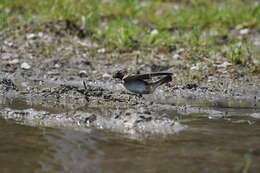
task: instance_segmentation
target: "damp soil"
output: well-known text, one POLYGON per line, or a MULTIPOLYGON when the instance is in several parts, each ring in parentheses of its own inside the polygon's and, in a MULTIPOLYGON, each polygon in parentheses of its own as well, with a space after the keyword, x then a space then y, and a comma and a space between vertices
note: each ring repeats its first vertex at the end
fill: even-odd
POLYGON ((4 31, 0 33, 1 40, 0 45, 0 130, 1 148, 0 155, 4 156, 7 160, 0 160, 4 173, 19 169, 26 172, 122 172, 143 172, 204 172, 226 172, 243 171, 256 172, 260 171, 259 162, 260 84, 260 79, 258 73, 250 73, 245 69, 230 65, 225 66, 219 64, 219 60, 207 60, 198 62, 206 68, 194 69, 194 60, 171 58, 179 51, 168 53, 163 53, 149 49, 128 52, 108 51, 104 48, 100 48, 96 42, 85 37, 79 37, 78 32, 56 31, 53 23, 40 28, 28 27, 24 30, 14 31, 4 31), (127 68, 132 73, 145 73, 163 70, 174 71, 173 81, 168 84, 159 87, 153 94, 140 96, 132 94, 125 90, 121 82, 112 78, 113 73, 119 68, 127 68), (6 166, 6 163, 12 162, 13 158, 18 161, 25 159, 14 166, 6 166), (52 27, 55 29, 49 30, 43 27, 52 27), (28 158, 25 153, 30 154, 28 158))

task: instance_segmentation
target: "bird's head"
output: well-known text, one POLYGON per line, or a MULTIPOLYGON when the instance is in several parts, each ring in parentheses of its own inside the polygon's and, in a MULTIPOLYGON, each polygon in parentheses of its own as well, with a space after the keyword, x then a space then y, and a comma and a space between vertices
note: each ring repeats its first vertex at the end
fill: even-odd
POLYGON ((122 69, 117 71, 116 72, 113 76, 113 78, 120 78, 118 79, 122 80, 128 75, 128 71, 126 69, 122 69))

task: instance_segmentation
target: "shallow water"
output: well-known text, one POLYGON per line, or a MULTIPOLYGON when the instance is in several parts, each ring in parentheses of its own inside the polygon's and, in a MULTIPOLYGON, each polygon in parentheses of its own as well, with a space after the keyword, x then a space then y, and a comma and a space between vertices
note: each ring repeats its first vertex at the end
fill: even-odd
MULTIPOLYGON (((113 172, 198 172, 260 172, 260 121, 248 115, 259 111, 258 107, 252 108, 245 107, 219 106, 208 104, 200 105, 216 111, 222 111, 233 116, 232 120, 220 119, 211 119, 203 117, 185 123, 189 128, 174 135, 138 140, 129 139, 124 135, 101 130, 90 129, 78 130, 59 128, 35 127, 18 124, 11 120, 0 119, 0 173, 23 172, 102 172, 106 173, 113 172), (242 123, 240 119, 246 119, 242 123)), ((11 103, 0 105, 0 109, 7 107, 14 109, 26 109, 30 107, 19 99, 11 103)), ((45 109, 39 105, 30 105, 36 110, 45 109)), ((56 112, 62 108, 57 108, 49 111, 56 112)), ((223 101, 223 105, 233 105, 223 101)), ((198 102, 194 107, 200 106, 198 102)))

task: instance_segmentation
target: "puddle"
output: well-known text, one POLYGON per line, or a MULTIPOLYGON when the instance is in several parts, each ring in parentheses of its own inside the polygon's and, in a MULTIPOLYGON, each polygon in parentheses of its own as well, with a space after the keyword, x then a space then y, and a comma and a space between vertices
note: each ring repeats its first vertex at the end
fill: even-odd
POLYGON ((19 125, 12 121, 8 121, 0 119, 0 142, 1 146, 0 155, 0 160, 1 172, 13 172, 17 170, 21 172, 95 172, 143 172, 147 173, 154 172, 238 172, 248 171, 249 172, 258 172, 260 168, 259 164, 260 160, 260 140, 259 133, 260 129, 259 122, 253 125, 243 124, 235 124, 227 122, 223 120, 213 120, 204 119, 187 123, 190 128, 175 135, 169 136, 165 138, 159 136, 155 139, 133 140, 119 134, 101 130, 78 131, 60 128, 33 127, 29 126, 19 125))

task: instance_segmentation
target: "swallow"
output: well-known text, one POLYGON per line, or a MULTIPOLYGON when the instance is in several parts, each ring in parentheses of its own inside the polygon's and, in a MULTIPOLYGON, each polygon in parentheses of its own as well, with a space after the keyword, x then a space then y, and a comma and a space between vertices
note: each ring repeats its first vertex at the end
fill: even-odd
POLYGON ((173 73, 171 72, 158 72, 143 74, 129 75, 127 70, 123 69, 118 71, 113 75, 113 78, 117 78, 123 81, 123 84, 126 89, 133 93, 142 95, 143 94, 150 94, 154 92, 157 87, 159 87, 159 86, 169 82, 172 81, 172 77, 173 73), (157 76, 165 76, 157 81, 149 83, 147 80, 151 79, 157 76))

